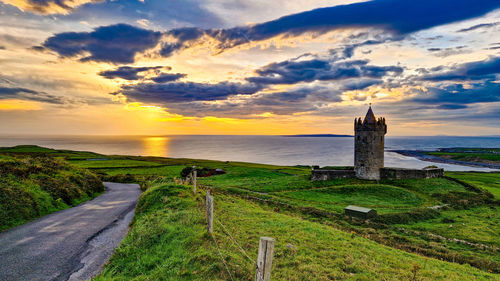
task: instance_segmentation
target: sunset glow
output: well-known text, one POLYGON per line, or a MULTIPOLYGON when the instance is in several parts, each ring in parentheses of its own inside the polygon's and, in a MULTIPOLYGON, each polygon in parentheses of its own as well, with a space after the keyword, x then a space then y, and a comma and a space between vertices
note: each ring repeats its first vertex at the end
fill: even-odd
POLYGON ((204 1, 119 0, 115 1, 69 0, 56 1, 0 0, 0 59, 2 66, 0 82, 0 129, 5 133, 138 134, 156 135, 179 134, 253 134, 352 133, 351 121, 372 102, 375 111, 388 117, 391 123, 390 135, 491 135, 500 134, 498 122, 500 103, 500 8, 498 1, 381 1, 274 1, 266 7, 254 0, 204 1), (468 7, 465 13, 454 11, 456 4, 468 7), (357 16, 345 16, 347 9, 357 16), (390 10, 396 4, 398 11, 390 10))

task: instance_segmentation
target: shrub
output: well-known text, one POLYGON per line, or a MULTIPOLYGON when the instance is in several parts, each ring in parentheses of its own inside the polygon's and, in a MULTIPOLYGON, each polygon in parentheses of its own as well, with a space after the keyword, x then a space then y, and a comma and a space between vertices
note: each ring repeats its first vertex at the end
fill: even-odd
POLYGON ((31 157, 19 154, 18 158, 10 157, 0 159, 0 231, 25 222, 40 216, 75 205, 84 200, 92 197, 105 190, 98 176, 87 170, 77 168, 72 166, 63 160, 44 156, 31 157))

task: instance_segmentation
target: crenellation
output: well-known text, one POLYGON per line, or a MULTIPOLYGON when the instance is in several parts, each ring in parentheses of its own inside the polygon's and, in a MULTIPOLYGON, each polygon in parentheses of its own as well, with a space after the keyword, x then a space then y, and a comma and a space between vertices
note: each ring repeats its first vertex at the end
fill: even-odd
POLYGON ((373 180, 386 179, 427 178, 442 177, 444 174, 444 170, 439 168, 433 169, 413 169, 391 168, 384 167, 384 149, 385 135, 387 132, 387 125, 384 117, 376 118, 370 106, 365 118, 354 118, 354 125, 355 134, 354 139, 354 170, 339 170, 313 169, 311 175, 311 180, 328 180, 340 178, 347 178, 356 177, 362 179, 373 180))
POLYGON ((361 118, 359 118, 355 126, 355 141, 354 162, 356 177, 363 179, 377 180, 380 179, 380 169, 384 167, 384 137, 387 131, 387 127, 383 118, 375 118, 370 105, 370 107, 362 123, 361 122, 361 118))

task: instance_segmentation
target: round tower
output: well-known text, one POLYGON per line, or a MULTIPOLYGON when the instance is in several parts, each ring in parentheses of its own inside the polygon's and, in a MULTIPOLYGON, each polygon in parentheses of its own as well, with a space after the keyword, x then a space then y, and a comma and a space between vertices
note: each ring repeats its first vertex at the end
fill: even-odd
POLYGON ((384 137, 387 131, 387 127, 385 122, 385 118, 380 118, 376 119, 371 107, 371 105, 364 119, 358 118, 355 119, 354 127, 355 133, 355 149, 354 164, 356 175, 359 179, 380 180, 380 168, 384 168, 384 137))

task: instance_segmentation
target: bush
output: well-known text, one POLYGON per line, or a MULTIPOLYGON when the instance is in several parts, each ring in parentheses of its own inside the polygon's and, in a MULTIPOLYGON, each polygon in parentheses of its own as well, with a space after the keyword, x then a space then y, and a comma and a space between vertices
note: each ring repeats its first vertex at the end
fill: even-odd
MULTIPOLYGON (((197 177, 207 177, 212 176, 218 174, 224 174, 225 172, 221 170, 219 171, 216 169, 202 168, 196 167, 197 175, 197 177)), ((188 166, 189 167, 185 167, 181 172, 181 177, 185 178, 191 174, 194 169, 193 168, 188 166)))
POLYGON ((77 168, 72 166, 63 160, 47 157, 36 156, 38 157, 18 156, 21 158, 7 157, 0 160, 0 231, 52 212, 76 205, 84 200, 89 199, 105 190, 98 176, 87 170, 77 168))

